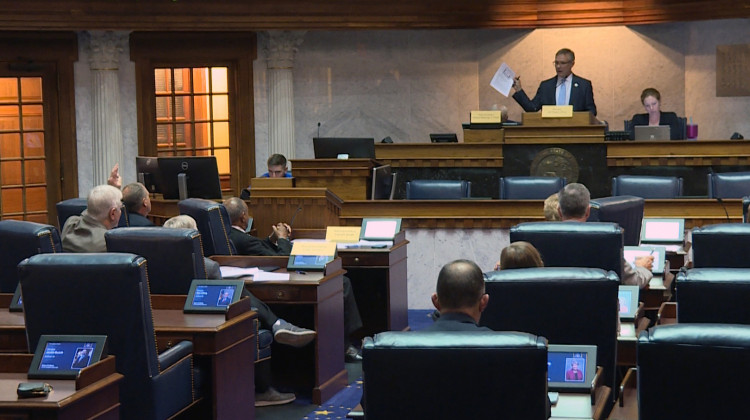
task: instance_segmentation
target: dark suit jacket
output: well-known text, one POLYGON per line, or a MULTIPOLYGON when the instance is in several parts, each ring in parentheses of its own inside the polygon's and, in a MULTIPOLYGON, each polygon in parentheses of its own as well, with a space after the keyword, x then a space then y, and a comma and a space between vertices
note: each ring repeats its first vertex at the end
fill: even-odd
MULTIPOLYGON (((670 140, 684 140, 684 133, 679 119, 675 112, 660 112, 660 120, 659 125, 670 125, 670 140)), ((642 114, 635 114, 632 119, 630 129, 631 135, 631 139, 635 139, 635 134, 634 127, 637 125, 649 125, 649 120, 647 112, 642 114)))
POLYGON ((260 239, 248 234, 242 232, 234 228, 230 228, 229 239, 234 243, 236 249, 239 255, 272 256, 288 256, 291 252, 291 241, 280 238, 277 245, 272 244, 268 238, 260 239))
POLYGON ((129 227, 150 227, 154 226, 153 222, 152 222, 147 218, 137 213, 133 212, 128 214, 129 227))
POLYGON ((473 318, 465 314, 459 313, 444 313, 431 325, 425 328, 423 331, 493 331, 487 327, 481 327, 476 324, 473 318))
MULTIPOLYGON (((515 93, 513 97, 526 112, 535 112, 540 110, 543 105, 556 105, 556 97, 555 92, 557 84, 557 76, 541 82, 534 99, 529 99, 526 93, 522 90, 515 93)), ((585 111, 590 111, 593 115, 597 115, 596 106, 594 102, 592 85, 589 80, 579 77, 574 74, 572 78, 570 98, 569 105, 573 105, 574 112, 585 111)))

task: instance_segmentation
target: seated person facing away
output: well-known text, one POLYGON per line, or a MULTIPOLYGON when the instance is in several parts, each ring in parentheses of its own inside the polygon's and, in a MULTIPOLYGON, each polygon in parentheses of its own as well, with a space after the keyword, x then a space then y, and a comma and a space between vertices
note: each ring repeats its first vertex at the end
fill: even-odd
POLYGON ((544 215, 546 221, 560 221, 559 210, 559 193, 554 193, 547 198, 544 202, 544 215))
POLYGON ((137 182, 126 185, 122 190, 123 197, 122 200, 128 213, 129 227, 147 227, 154 226, 153 222, 146 217, 151 210, 151 202, 148 190, 143 184, 137 182))
POLYGON ((424 331, 492 331, 488 328, 478 326, 481 315, 489 302, 489 295, 485 293, 484 275, 481 270, 474 262, 467 260, 455 260, 443 266, 439 273, 437 281, 436 292, 432 294, 431 299, 433 304, 440 314, 432 325, 428 326, 424 331))
POLYGON ((501 251, 500 260, 496 264, 494 270, 521 268, 544 267, 544 266, 541 256, 536 248, 531 243, 524 241, 518 241, 510 244, 501 251))
POLYGON ((635 126, 640 126, 647 125, 649 126, 670 125, 670 140, 682 140, 680 122, 675 112, 662 112, 660 109, 660 101, 661 97, 659 91, 654 88, 648 88, 643 90, 640 97, 642 105, 645 107, 646 113, 633 115, 630 130, 631 139, 635 139, 635 126))
POLYGON ((249 210, 246 203, 241 199, 236 197, 232 197, 225 200, 223 204, 227 210, 232 226, 232 228, 229 233, 229 238, 234 244, 238 254, 243 255, 274 256, 288 256, 291 252, 292 245, 289 239, 292 230, 288 224, 280 222, 273 226, 271 235, 262 239, 257 238, 244 232, 248 228, 249 214, 249 210))
MULTIPOLYGON (((279 223, 272 227, 273 232, 270 236, 262 240, 245 233, 249 216, 249 210, 246 203, 239 198, 233 197, 225 200, 223 204, 227 210, 232 226, 229 237, 234 244, 239 255, 276 256, 288 256, 291 252, 291 243, 289 239, 292 230, 287 223, 279 223)), ((356 347, 352 343, 351 335, 363 326, 353 292, 350 279, 344 275, 343 280, 345 349, 345 359, 350 362, 361 361, 361 355, 356 347)))
MULTIPOLYGON (((262 329, 272 330, 275 342, 295 347, 301 347, 306 345, 314 339, 316 335, 315 331, 296 326, 276 316, 267 305, 244 288, 241 296, 250 298, 252 307, 258 314, 258 319, 262 329)), ((256 387, 255 406, 263 406, 284 404, 294 401, 296 397, 291 393, 281 393, 274 388, 270 386, 270 370, 265 366, 256 370, 256 387)), ((191 216, 185 215, 179 215, 168 219, 164 224, 164 228, 180 228, 197 229, 197 224, 191 216)), ((221 279, 219 264, 212 260, 204 257, 209 278, 221 279)))
POLYGON ((63 226, 61 236, 62 247, 65 252, 90 253, 107 252, 104 236, 107 230, 115 228, 119 222, 122 210, 122 194, 120 190, 110 185, 100 185, 93 188, 89 193, 87 199, 87 209, 82 212, 80 216, 70 216, 63 226))
POLYGON ((290 178, 293 176, 288 172, 287 165, 287 160, 285 156, 281 154, 273 154, 268 158, 267 163, 268 172, 261 175, 261 177, 280 178, 290 178))
MULTIPOLYGON (((590 213, 590 192, 585 186, 579 183, 572 183, 567 185, 561 190, 559 198, 559 211, 562 221, 586 222, 590 213)), ((652 269, 654 257, 652 256, 637 257, 633 266, 623 258, 622 264, 623 266, 621 284, 630 285, 637 285, 641 288, 646 287, 653 276, 652 269)))

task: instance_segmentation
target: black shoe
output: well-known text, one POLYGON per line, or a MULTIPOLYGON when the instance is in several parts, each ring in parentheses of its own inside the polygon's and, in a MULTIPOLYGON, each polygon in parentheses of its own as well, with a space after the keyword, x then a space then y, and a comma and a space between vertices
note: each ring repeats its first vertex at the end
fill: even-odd
POLYGON ((345 352, 345 361, 348 363, 361 362, 362 360, 362 356, 360 352, 355 346, 351 345, 349 345, 345 352))

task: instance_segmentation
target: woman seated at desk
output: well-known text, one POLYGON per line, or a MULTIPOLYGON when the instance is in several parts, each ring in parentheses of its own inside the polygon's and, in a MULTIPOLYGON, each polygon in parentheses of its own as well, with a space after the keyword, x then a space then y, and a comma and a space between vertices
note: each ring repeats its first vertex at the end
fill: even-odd
POLYGON ((630 131, 631 139, 635 139, 635 126, 644 125, 653 126, 666 125, 670 125, 670 140, 680 140, 684 139, 684 130, 681 126, 682 122, 674 112, 660 112, 660 95, 659 91, 653 88, 648 88, 643 90, 640 99, 647 113, 639 114, 635 114, 632 119, 629 130, 630 131))

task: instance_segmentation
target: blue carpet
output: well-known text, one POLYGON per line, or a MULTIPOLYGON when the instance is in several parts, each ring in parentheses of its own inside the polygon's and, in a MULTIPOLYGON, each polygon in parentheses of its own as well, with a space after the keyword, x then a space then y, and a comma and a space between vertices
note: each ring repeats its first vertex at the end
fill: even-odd
MULTIPOLYGON (((362 395, 362 377, 359 377, 357 380, 350 384, 344 389, 303 418, 303 420, 322 420, 345 419, 347 413, 351 411, 360 402, 362 395)), ((432 310, 408 310, 408 324, 411 330, 416 331, 424 328, 433 322, 429 315, 434 311, 432 310)))

